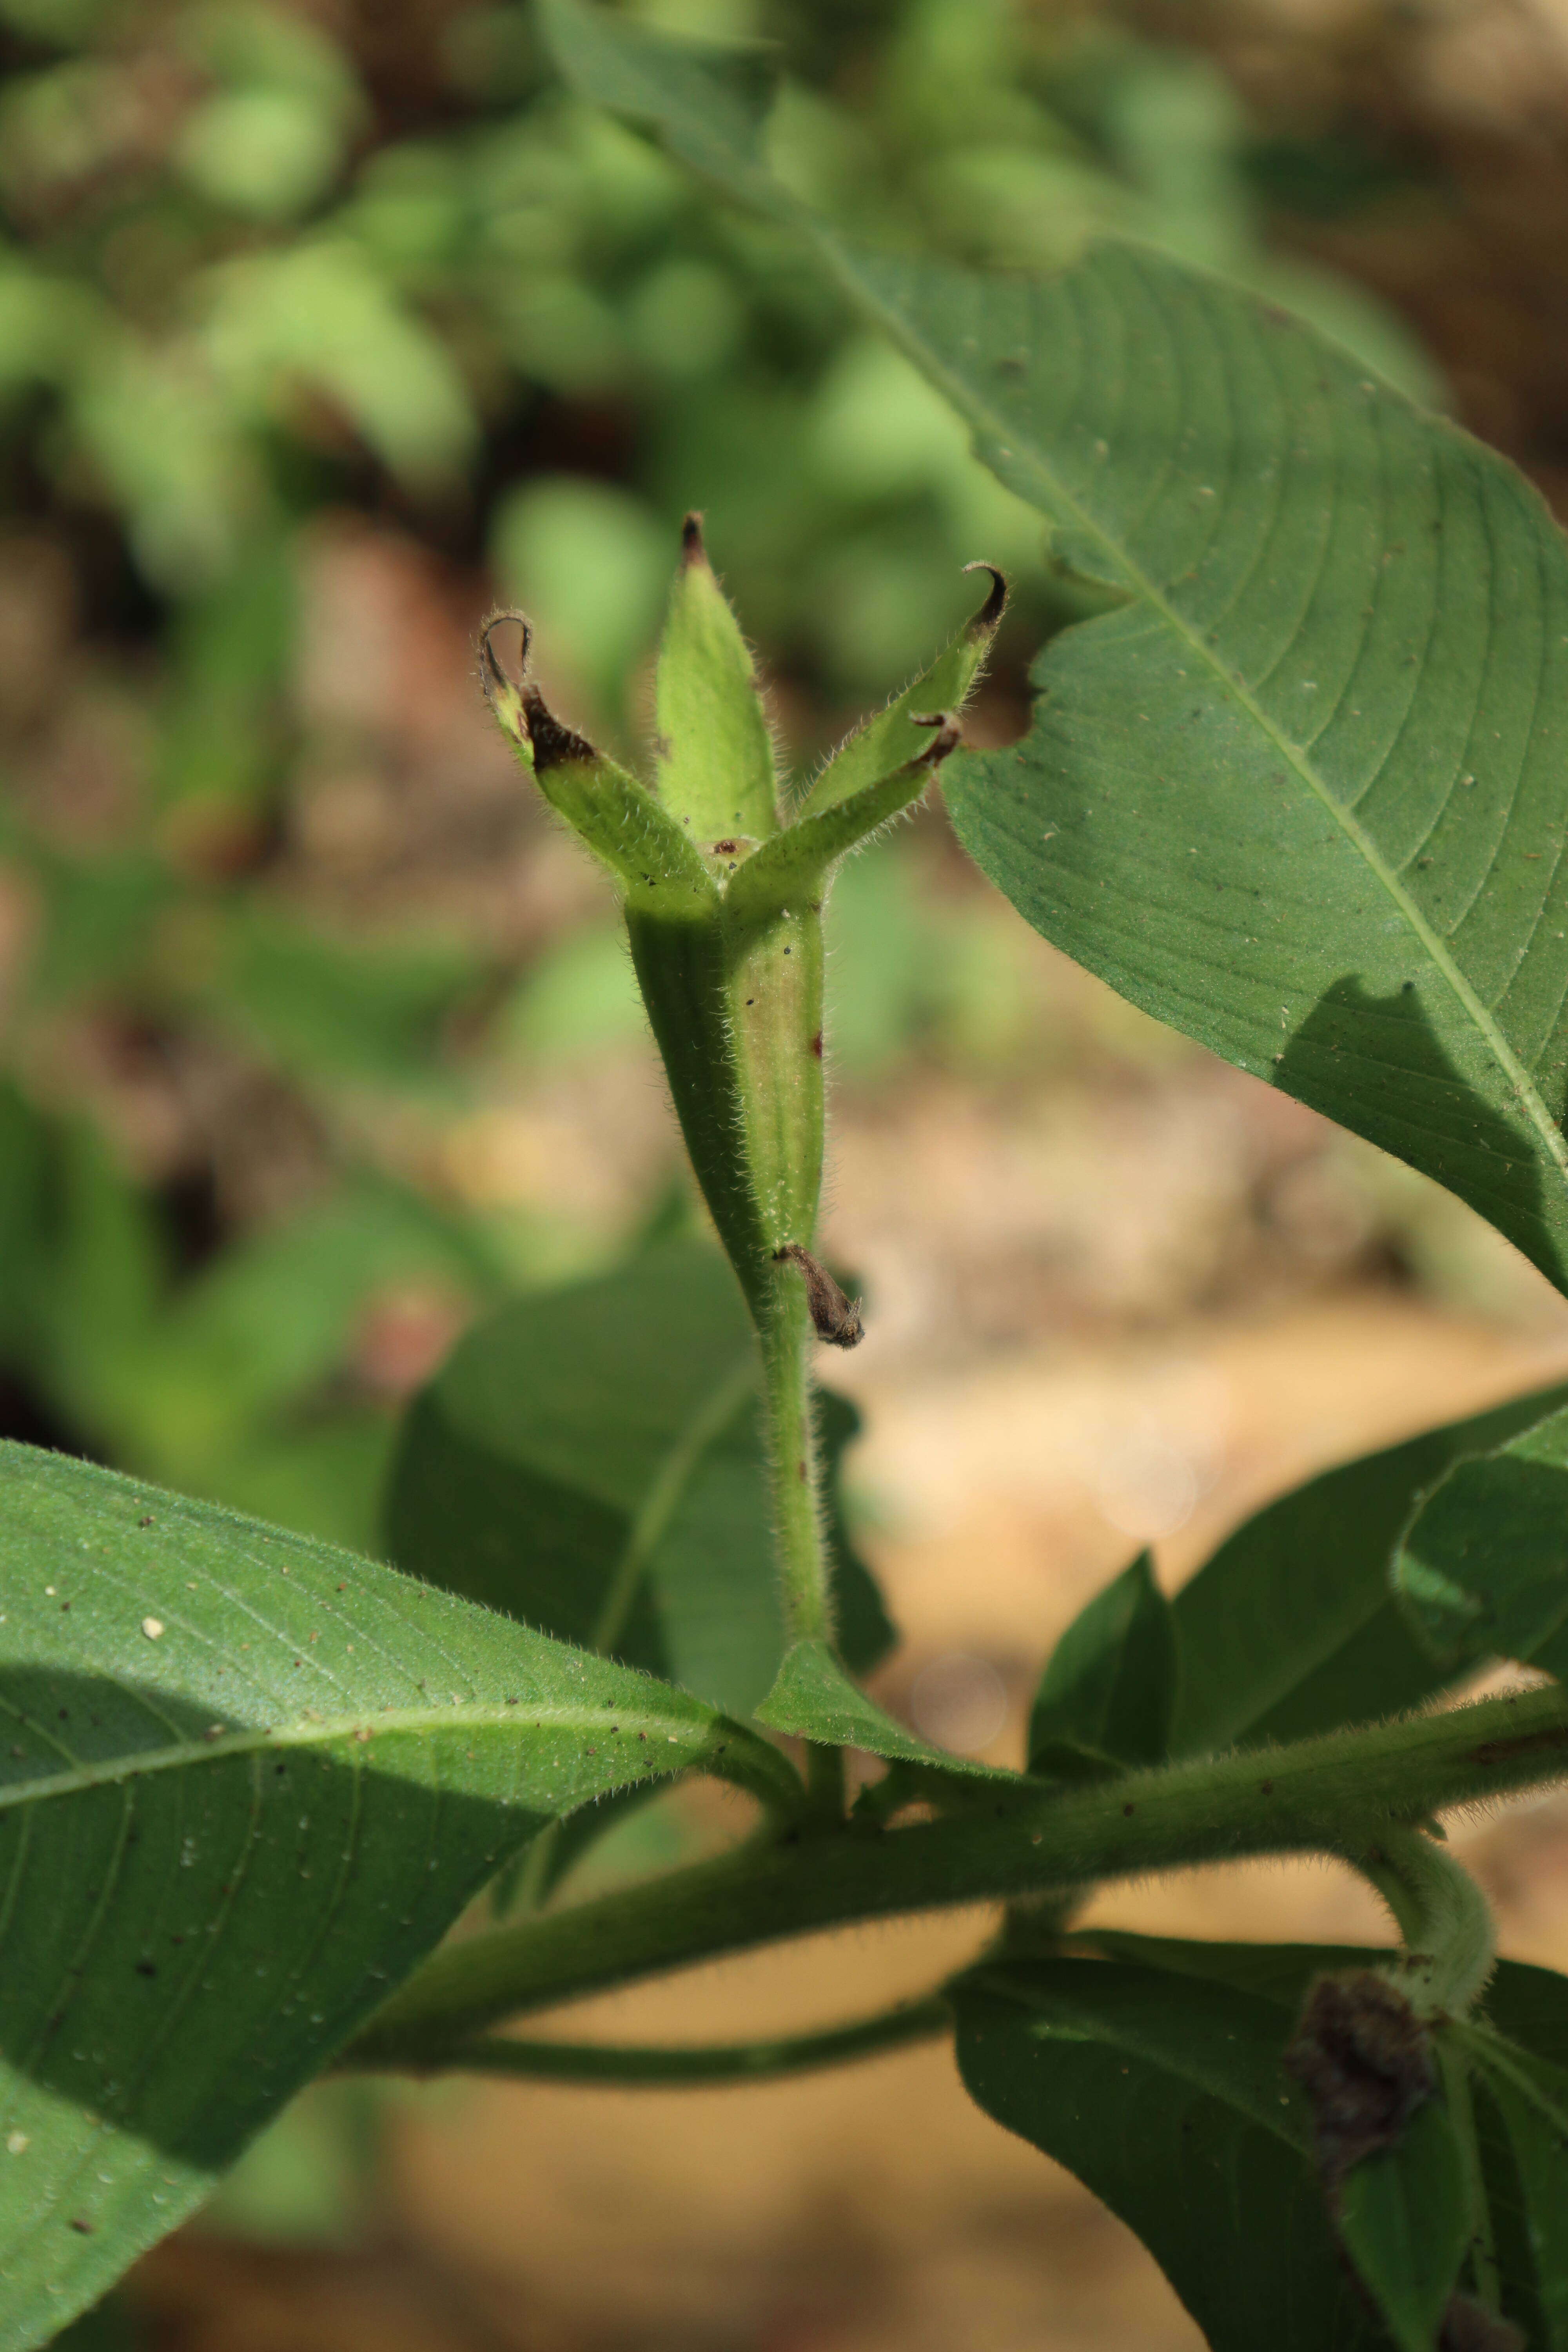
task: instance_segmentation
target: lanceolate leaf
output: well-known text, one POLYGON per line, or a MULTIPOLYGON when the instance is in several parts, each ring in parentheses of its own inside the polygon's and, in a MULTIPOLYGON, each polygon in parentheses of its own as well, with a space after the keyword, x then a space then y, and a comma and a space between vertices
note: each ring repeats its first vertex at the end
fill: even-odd
POLYGON ((1396 1565, 1396 1581, 1409 1618, 1434 1655, 1451 1668, 1493 1655, 1527 1660, 1561 1677, 1568 1667, 1568 1409, 1559 1409, 1489 1453, 1458 1460, 1425 1499, 1405 1533, 1396 1565))
POLYGON ((183 2219, 251 2137, 437 1940, 479 1885, 540 1824, 619 1786, 693 1763, 774 1776, 784 1760, 693 1697, 574 1651, 357 1558, 60 1457, 0 1446, 0 2352, 46 2343, 146 2245, 183 2219))
POLYGON ((1410 1630, 1390 1588, 1389 1570, 1401 1532, 1417 1501, 1462 1454, 1482 1452, 1536 1422, 1563 1397, 1554 1389, 1451 1425, 1322 1474, 1262 1510, 1232 1535, 1173 1601, 1183 1669, 1172 1751, 1181 1756, 1215 1750, 1246 1740, 1288 1739, 1389 1714, 1418 1703, 1453 1679, 1457 1665, 1439 1663, 1410 1630))
POLYGON ((1046 1772, 1071 1760, 1074 1750, 1123 1767, 1161 1763, 1166 1756, 1177 1693, 1178 1660, 1172 1609, 1155 1583, 1146 1552, 1090 1602, 1063 1634, 1048 1662, 1032 1711, 1029 1738, 1030 1769, 1046 1772))
POLYGON ((1306 2152, 1311 2126, 1303 2098, 1280 2068, 1292 2013, 1276 2004, 1226 1986, 1127 1964, 1061 1959, 1016 1963, 980 1970, 957 1990, 958 2057, 966 2087, 987 2112, 1063 2164, 1139 2233, 1216 2352, 1345 2352, 1379 2341, 1334 2247, 1321 2190, 1306 2152))
MULTIPOLYGON (((1543 2352, 1568 2352, 1568 2077, 1520 2051, 1478 2045, 1486 2091, 1495 2105, 1505 2147, 1487 2148, 1493 2160, 1489 2171, 1505 2176, 1491 2189, 1500 2249, 1505 2251, 1505 2289, 1513 2272, 1514 2305, 1543 2352)), ((1478 2102, 1484 2147, 1488 2123, 1484 2096, 1478 2102)))
MULTIPOLYGON (((829 269, 971 423, 979 457, 1050 520, 1062 563, 1121 592, 1119 609, 1057 636, 1036 666, 1042 700, 1024 743, 951 762, 945 794, 961 841, 1035 927, 1139 1005, 1445 1182, 1568 1287, 1568 556, 1542 503, 1509 465, 1445 421, 1424 415, 1310 330, 1219 281, 1132 247, 1104 246, 1052 280, 990 278, 854 247, 795 208, 791 214, 829 269)), ((744 200, 792 212, 759 163, 757 75, 562 0, 549 0, 545 24, 565 69, 587 94, 655 126, 671 147, 744 200)))
MULTIPOLYGON (((613 1275, 515 1302, 469 1332, 405 1417, 384 1522, 390 1556, 402 1567, 565 1639, 665 1675, 732 1713, 748 1713, 770 1688, 784 1654, 757 1391, 755 1342, 733 1276, 710 1245, 683 1241, 664 1244, 613 1275)), ((858 1670, 875 1664, 893 1638, 874 1587, 835 1514, 832 1534, 844 1654, 858 1670)), ((858 1420, 844 1399, 823 1397, 823 1439, 834 1471, 858 1420)))
POLYGON ((1359 2274, 1373 2296, 1401 2352, 1431 2352, 1469 2241, 1471 2228, 1465 2163, 1453 2125, 1442 2098, 1432 2098, 1410 2119, 1398 2146, 1366 2157, 1350 2170, 1339 2193, 1339 2232, 1359 2274))

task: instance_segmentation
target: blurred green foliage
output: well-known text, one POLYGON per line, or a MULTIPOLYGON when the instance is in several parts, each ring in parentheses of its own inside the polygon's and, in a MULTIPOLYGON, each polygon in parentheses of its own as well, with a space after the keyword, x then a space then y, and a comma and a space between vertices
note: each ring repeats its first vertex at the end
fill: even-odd
MULTIPOLYGON (((637 1230, 482 1198, 443 1175, 442 1138, 513 1087, 583 1073, 642 1034, 626 959, 602 912, 489 920, 480 883, 539 846, 503 824, 444 895, 333 882, 321 829, 381 810, 415 869, 439 832, 421 780, 447 753, 397 699, 447 601, 469 630, 489 594, 528 604, 568 708, 626 743, 643 729, 645 672, 682 509, 701 505, 731 591, 779 682, 779 727, 805 766, 908 674, 974 602, 959 566, 982 554, 1016 575, 1003 698, 1037 640, 1082 605, 1042 562, 1037 521, 971 460, 961 427, 902 360, 852 323, 776 235, 711 203, 641 142, 573 102, 547 73, 523 7, 452 0, 347 16, 339 36, 302 0, 0 0, 0 990, 5 1019, 0 1121, 0 1419, 17 1433, 66 1444, 317 1532, 368 1541, 395 1406, 468 1314, 516 1286, 602 1260, 637 1230), (384 613, 321 593, 321 564, 359 525, 372 572, 422 549, 439 581, 372 660, 384 613), (125 1111, 139 1093, 184 1104, 184 1143, 159 1148, 125 1111), (306 1178, 260 1182, 298 1129, 306 1178), (234 1096, 254 1106, 234 1143, 234 1096)), ((779 43, 791 76, 774 134, 779 169, 862 232, 1005 266, 1051 265, 1103 228, 1130 231, 1269 289, 1418 388, 1426 363, 1368 297, 1268 249, 1257 192, 1281 173, 1213 68, 1077 9, 1002 0, 666 0, 643 11, 679 29, 779 43)), ((839 1070, 872 1082, 916 1052, 1003 1073, 1033 1050, 1026 953, 1004 915, 942 894, 926 848, 909 837, 845 876, 833 968, 839 1070)), ((1336 167, 1294 161, 1321 197, 1336 167)))

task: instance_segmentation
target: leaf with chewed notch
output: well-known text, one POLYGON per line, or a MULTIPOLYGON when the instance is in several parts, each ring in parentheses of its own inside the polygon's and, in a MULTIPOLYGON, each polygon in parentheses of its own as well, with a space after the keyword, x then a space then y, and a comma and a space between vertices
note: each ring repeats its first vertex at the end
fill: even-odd
POLYGON ((0 1894, 6 1992, 0 2005, 0 2352, 32 2352, 103 2290, 142 2249, 184 2219, 241 2148, 425 1956, 500 1861, 543 1824, 615 1789, 696 1764, 788 1799, 794 1778, 776 1752, 689 1695, 556 1643, 360 1558, 61 1457, 7 1444, 0 1451, 0 1894))
POLYGON ((1502 457, 1366 373, 1363 362, 1284 311, 1148 248, 1107 241, 1054 277, 991 274, 866 249, 811 214, 766 173, 762 136, 768 91, 754 58, 700 49, 571 0, 546 0, 546 37, 577 89, 639 122, 731 194, 796 227, 829 276, 925 374, 972 430, 977 457, 1047 520, 1067 562, 1118 593, 1116 608, 1056 635, 1035 666, 1036 720, 1022 742, 953 761, 944 795, 963 846, 1036 929, 1143 1010, 1432 1175, 1489 1219, 1559 1286, 1568 1288, 1568 872, 1558 853, 1568 814, 1568 549, 1539 494, 1502 457))

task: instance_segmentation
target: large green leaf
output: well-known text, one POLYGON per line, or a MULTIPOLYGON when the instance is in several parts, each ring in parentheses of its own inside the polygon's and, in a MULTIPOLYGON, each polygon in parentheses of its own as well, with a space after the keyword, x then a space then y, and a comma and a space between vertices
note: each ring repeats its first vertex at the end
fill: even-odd
POLYGON ((1322 1474, 1262 1510, 1230 1537, 1173 1602, 1182 1664, 1173 1749, 1180 1756, 1216 1750, 1239 1742, 1301 1738, 1350 1722, 1373 1719, 1417 1704, 1453 1679, 1458 1664, 1441 1664, 1414 1635, 1390 1588, 1389 1569, 1403 1528, 1421 1496, 1460 1457, 1483 1452, 1534 1423, 1563 1398, 1560 1388, 1518 1401, 1322 1474))
POLYGON ((1488 1453, 1458 1460, 1423 1502, 1404 1536, 1394 1576, 1408 1615, 1434 1656, 1450 1670, 1494 1655, 1529 1661, 1560 1677, 1568 1672, 1568 1407, 1552 1412, 1488 1453))
MULTIPOLYGON (((750 1713, 772 1685, 785 1647, 775 1577, 754 1341, 737 1285, 720 1255, 704 1243, 667 1243, 614 1274, 511 1304, 470 1332, 409 1411, 390 1483, 384 1524, 389 1555, 405 1568, 563 1637, 665 1675, 733 1713, 750 1713)), ((830 1527, 845 1656, 859 1670, 876 1663, 892 1637, 869 1576, 849 1547, 836 1507, 830 1527)), ((847 1401, 826 1393, 819 1400, 826 1455, 833 1471, 859 1422, 847 1401)))
POLYGON ((1561 1286, 1568 1287, 1568 877, 1560 856, 1568 797, 1568 557, 1541 499, 1500 457, 1409 403, 1313 331, 1215 278, 1131 246, 1104 246, 1051 280, 993 277, 863 251, 812 220, 767 179, 759 135, 767 96, 752 60, 671 42, 568 0, 545 0, 544 23, 559 60, 580 90, 643 121, 734 194, 796 222, 843 288, 891 334, 973 427, 977 455, 1049 521, 1061 563, 1117 593, 1117 609, 1056 636, 1035 668, 1042 698, 1022 744, 950 761, 943 787, 959 839, 1033 925, 1142 1007, 1437 1178, 1488 1217, 1561 1286))
POLYGON ((1273 2002, 1212 1980, 1125 1963, 1050 1958, 984 1969, 957 1990, 958 2059, 966 2086, 987 2112, 1069 2168, 1144 2240, 1216 2352, 1342 2352, 1377 2340, 1336 2251, 1309 2148, 1311 2121, 1303 2097, 1280 2068, 1291 2015, 1273 2002))
POLYGON ((358 1558, 61 1457, 0 1446, 0 2352, 43 2344, 149 2243, 188 2213, 249 2138, 437 1940, 478 1885, 539 1825, 617 1787, 697 1762, 734 1774, 778 1774, 784 1759, 692 1696, 566 1647, 358 1558))

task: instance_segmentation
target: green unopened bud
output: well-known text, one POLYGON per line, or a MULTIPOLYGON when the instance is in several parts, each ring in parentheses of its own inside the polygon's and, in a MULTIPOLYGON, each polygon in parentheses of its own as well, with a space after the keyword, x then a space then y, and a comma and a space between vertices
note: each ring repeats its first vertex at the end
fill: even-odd
POLYGON ((610 871, 621 893, 634 961, 695 1171, 763 1336, 805 1294, 817 1335, 839 1346, 859 1338, 858 1314, 812 1258, 824 1156, 822 907, 841 857, 921 796, 934 770, 959 741, 958 712, 975 681, 1005 601, 1000 572, 982 610, 930 668, 841 749, 782 827, 772 738, 750 653, 706 556, 699 517, 689 517, 657 666, 657 783, 650 789, 552 714, 528 672, 532 632, 521 614, 494 614, 480 638, 484 684, 496 716, 548 801, 610 871), (496 633, 509 622, 522 633, 516 676, 500 659, 496 633))

